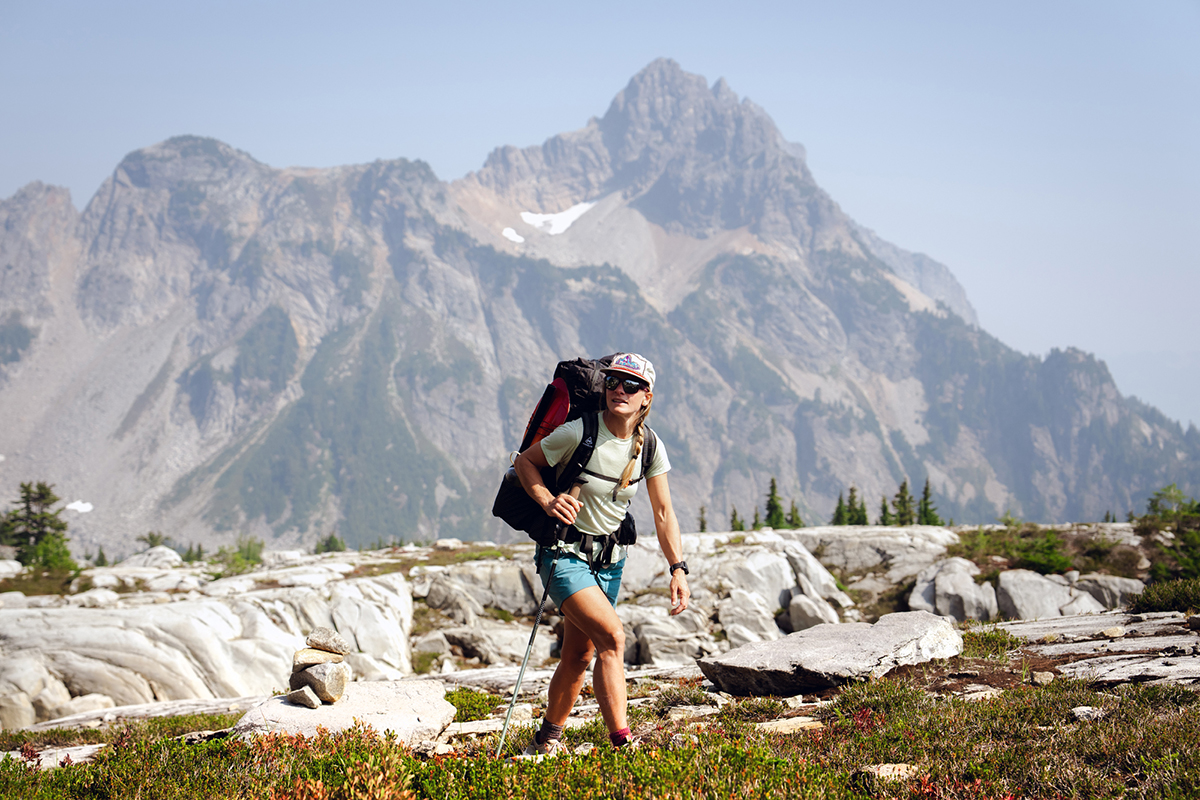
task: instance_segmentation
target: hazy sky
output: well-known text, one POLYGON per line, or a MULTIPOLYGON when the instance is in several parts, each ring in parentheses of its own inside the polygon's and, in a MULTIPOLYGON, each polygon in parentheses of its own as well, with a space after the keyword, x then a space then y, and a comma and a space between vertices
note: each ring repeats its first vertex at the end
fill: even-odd
POLYGON ((2 0, 0 15, 0 198, 34 179, 67 186, 81 208, 127 151, 184 133, 215 136, 274 166, 327 166, 403 156, 426 160, 444 180, 477 168, 495 145, 531 145, 601 115, 630 77, 656 57, 667 56, 712 82, 723 75, 735 91, 764 107, 788 139, 805 144, 814 176, 855 219, 902 247, 926 253, 948 265, 963 283, 986 329, 1021 351, 1044 354, 1053 347, 1080 346, 1108 362, 1122 391, 1150 401, 1177 419, 1200 421, 1200 2, 870 2, 514 4, 476 3, 196 3, 2 0))

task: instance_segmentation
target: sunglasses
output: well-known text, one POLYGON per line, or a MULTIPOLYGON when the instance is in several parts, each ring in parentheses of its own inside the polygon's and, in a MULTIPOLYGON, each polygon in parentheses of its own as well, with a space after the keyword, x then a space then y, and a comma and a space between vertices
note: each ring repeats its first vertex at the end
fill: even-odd
POLYGON ((648 385, 639 381, 627 378, 621 379, 614 376, 607 376, 604 383, 607 390, 614 391, 619 387, 623 388, 625 394, 632 395, 644 389, 648 389, 648 385))

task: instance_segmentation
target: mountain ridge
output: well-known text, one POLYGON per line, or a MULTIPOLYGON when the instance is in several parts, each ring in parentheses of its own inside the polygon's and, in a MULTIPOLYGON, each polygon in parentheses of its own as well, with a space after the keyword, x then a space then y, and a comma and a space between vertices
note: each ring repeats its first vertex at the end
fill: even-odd
POLYGON ((32 183, 0 206, 0 332, 16 357, 0 365, 0 405, 14 422, 0 433, 0 480, 49 479, 97 508, 71 519, 81 548, 126 541, 157 528, 182 541, 225 541, 245 532, 299 545, 337 528, 354 545, 387 538, 498 537, 505 533, 486 513, 497 477, 555 360, 637 349, 660 365, 653 424, 672 456, 672 486, 684 525, 704 503, 711 518, 755 506, 771 476, 812 522, 828 515, 838 493, 854 482, 872 508, 902 480, 932 479, 944 515, 986 522, 1006 510, 1053 520, 1125 511, 1164 483, 1196 486, 1200 435, 1120 395, 1102 363, 1075 349, 1024 357, 977 328, 966 294, 943 265, 892 246, 846 216, 808 174, 801 147, 786 143, 764 111, 664 59, 635 75, 602 118, 532 148, 497 148, 478 172, 447 184, 421 162, 401 159, 326 169, 272 168, 216 140, 180 136, 129 154, 80 213, 63 191, 32 183), (532 215, 578 211, 561 231, 532 215))

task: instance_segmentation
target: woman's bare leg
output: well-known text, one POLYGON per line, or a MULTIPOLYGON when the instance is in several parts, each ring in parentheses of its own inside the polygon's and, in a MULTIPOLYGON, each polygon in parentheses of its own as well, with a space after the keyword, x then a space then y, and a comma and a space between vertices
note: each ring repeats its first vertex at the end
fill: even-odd
POLYGON ((614 732, 627 726, 627 702, 624 669, 624 628, 609 600, 598 587, 592 586, 575 593, 563 602, 561 609, 565 618, 564 638, 560 663, 551 681, 546 719, 553 724, 564 724, 584 683, 586 668, 594 653, 597 661, 593 675, 593 686, 602 716, 609 731, 614 732))

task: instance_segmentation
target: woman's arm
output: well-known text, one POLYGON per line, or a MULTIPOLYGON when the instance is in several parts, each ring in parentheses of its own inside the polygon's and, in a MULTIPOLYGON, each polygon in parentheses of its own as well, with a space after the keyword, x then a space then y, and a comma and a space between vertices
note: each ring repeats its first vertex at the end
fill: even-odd
POLYGON ((541 469, 550 467, 539 441, 518 455, 514 463, 518 477, 523 487, 533 500, 544 509, 546 514, 568 525, 573 524, 582 504, 577 498, 565 493, 556 496, 551 493, 541 476, 541 469))
MULTIPOLYGON (((646 485, 653 512, 658 541, 669 564, 673 564, 683 560, 683 555, 680 528, 673 508, 666 472, 647 479, 646 485)), ((670 580, 670 593, 672 606, 671 615, 678 614, 687 609, 690 595, 685 574, 681 568, 673 573, 670 580)))

